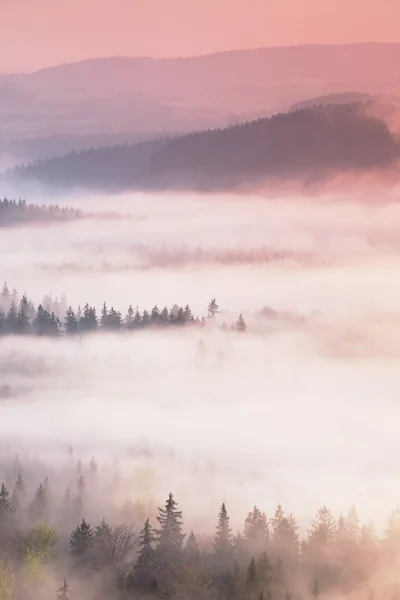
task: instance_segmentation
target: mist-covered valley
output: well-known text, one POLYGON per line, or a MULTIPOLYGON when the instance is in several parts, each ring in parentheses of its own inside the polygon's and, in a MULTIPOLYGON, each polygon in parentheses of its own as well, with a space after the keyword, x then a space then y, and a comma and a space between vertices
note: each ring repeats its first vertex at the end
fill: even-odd
MULTIPOLYGON (((1 551, 3 558, 0 587, 17 574, 25 598, 37 593, 49 599, 60 586, 59 596, 93 598, 169 594, 187 598, 292 594, 296 596, 379 592, 384 596, 393 594, 392 546, 400 528, 400 515, 394 511, 387 527, 386 520, 399 498, 397 443, 400 298, 397 222, 400 212, 397 187, 368 203, 352 192, 321 192, 320 196, 270 198, 260 195, 130 194, 104 197, 83 192, 52 199, 51 203, 77 210, 86 218, 14 222, 2 230, 0 241, 1 276, 5 282, 0 300, 0 478, 5 487, 0 494, 1 551), (164 516, 179 521, 178 509, 183 511, 183 534, 195 533, 197 551, 191 556, 193 540, 179 543, 184 555, 169 555, 176 530, 159 543, 168 528, 164 516), (355 504, 361 524, 353 530, 355 516, 341 519, 355 504), (141 572, 142 549, 155 551, 141 572), (145 525, 161 530, 153 540, 145 525), (383 541, 378 541, 369 525, 371 519, 383 541), (250 510, 244 536, 237 536, 250 510), (159 512, 170 491, 174 498, 159 512), (287 537, 280 541, 280 526, 287 537)), ((31 195, 35 207, 42 199, 31 195)))

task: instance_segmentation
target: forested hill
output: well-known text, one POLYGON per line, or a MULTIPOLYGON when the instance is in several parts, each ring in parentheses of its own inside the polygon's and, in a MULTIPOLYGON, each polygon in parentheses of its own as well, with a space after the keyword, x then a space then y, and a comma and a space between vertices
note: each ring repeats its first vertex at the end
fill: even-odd
POLYGON ((234 126, 226 129, 207 130, 173 138, 144 142, 138 144, 87 150, 62 157, 33 163, 16 169, 13 173, 15 177, 66 187, 80 186, 111 191, 131 189, 180 189, 217 190, 230 189, 236 186, 255 184, 269 178, 323 176, 338 170, 363 170, 390 165, 399 155, 399 146, 383 121, 366 115, 364 105, 355 103, 350 105, 334 105, 314 107, 234 126))

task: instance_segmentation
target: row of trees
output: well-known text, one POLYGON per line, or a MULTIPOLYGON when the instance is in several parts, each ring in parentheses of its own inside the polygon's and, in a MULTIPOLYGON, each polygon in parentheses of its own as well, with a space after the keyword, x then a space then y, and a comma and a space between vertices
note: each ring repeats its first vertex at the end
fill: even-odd
POLYGON ((5 197, 0 200, 0 226, 4 227, 9 225, 33 222, 46 222, 63 221, 82 218, 85 216, 82 211, 68 207, 61 207, 58 205, 40 205, 31 203, 27 203, 25 199, 19 198, 18 200, 5 197))
MULTIPOLYGON (((98 330, 105 331, 130 331, 153 327, 192 325, 204 326, 209 320, 214 320, 219 311, 219 307, 214 298, 207 307, 208 315, 207 319, 194 317, 190 306, 181 307, 174 305, 170 310, 166 307, 160 310, 156 305, 149 311, 145 310, 141 313, 138 307, 134 309, 131 304, 124 316, 113 307, 109 308, 104 302, 99 316, 95 307, 87 304, 74 311, 71 306, 68 307, 64 318, 60 318, 54 311, 46 309, 40 303, 37 309, 24 293, 18 304, 13 299, 7 313, 0 308, 0 335, 32 335, 46 336, 73 335, 93 332, 98 330)), ((247 326, 242 315, 238 319, 230 328, 242 332, 246 331, 247 326)), ((5 283, 2 298, 9 302, 9 293, 5 283)), ((221 327, 228 328, 224 322, 221 327)))
MULTIPOLYGON (((32 577, 36 579, 36 594, 39 589, 37 584, 44 575, 47 566, 51 563, 55 571, 64 573, 64 583, 57 593, 59 598, 69 598, 69 586, 66 580, 84 578, 89 585, 97 573, 107 574, 107 581, 123 594, 136 594, 190 598, 235 598, 288 600, 354 590, 371 581, 378 572, 391 573, 400 557, 400 510, 396 509, 390 515, 382 538, 378 539, 372 526, 361 526, 355 508, 336 520, 326 506, 321 508, 312 522, 305 538, 301 541, 296 518, 278 505, 271 520, 256 506, 247 514, 242 532, 233 533, 226 505, 222 502, 213 536, 197 536, 192 530, 185 535, 182 514, 174 497, 170 492, 164 506, 158 508, 155 520, 146 519, 138 535, 132 523, 114 525, 103 519, 94 527, 83 517, 68 535, 56 526, 37 523, 25 533, 18 532, 9 556, 10 562, 24 580, 24 587, 32 577), (69 540, 60 546, 56 544, 60 539, 69 540), (22 572, 18 565, 21 561, 25 568, 22 572)), ((18 474, 12 495, 3 483, 0 490, 0 544, 4 555, 4 543, 20 520, 24 502, 30 511, 39 495, 54 501, 48 481, 40 484, 31 504, 27 505, 23 478, 18 474)), ((5 584, 0 561, 0 591, 5 584)), ((92 460, 91 469, 93 475, 99 476, 92 460)))

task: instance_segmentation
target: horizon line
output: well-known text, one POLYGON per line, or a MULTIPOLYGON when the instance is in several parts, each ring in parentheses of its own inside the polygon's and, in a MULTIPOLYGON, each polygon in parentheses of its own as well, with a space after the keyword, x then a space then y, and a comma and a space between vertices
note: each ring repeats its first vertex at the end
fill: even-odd
POLYGON ((394 42, 370 41, 362 42, 324 43, 307 43, 280 45, 248 47, 235 49, 220 50, 194 55, 179 55, 155 57, 150 55, 101 55, 57 63, 29 70, 15 71, 1 71, 0 76, 14 76, 29 75, 53 69, 64 66, 77 65, 84 63, 105 60, 144 60, 153 62, 185 60, 193 60, 228 54, 252 52, 268 50, 278 50, 315 47, 324 48, 359 46, 400 46, 400 41, 394 42))

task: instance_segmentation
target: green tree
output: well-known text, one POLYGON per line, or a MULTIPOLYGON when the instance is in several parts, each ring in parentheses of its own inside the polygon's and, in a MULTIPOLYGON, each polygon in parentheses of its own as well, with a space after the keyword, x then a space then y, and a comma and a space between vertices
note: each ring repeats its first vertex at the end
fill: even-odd
POLYGON ((31 577, 38 579, 42 578, 44 575, 45 562, 49 558, 58 539, 58 532, 57 528, 46 525, 39 525, 32 530, 25 538, 25 543, 26 553, 24 562, 31 577))
POLYGON ((10 600, 14 597, 15 577, 12 568, 11 564, 5 562, 3 558, 0 558, 0 600, 10 600))

